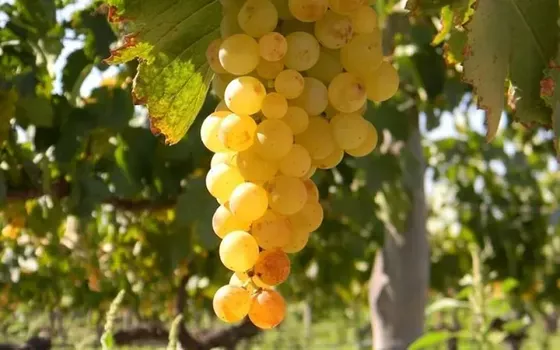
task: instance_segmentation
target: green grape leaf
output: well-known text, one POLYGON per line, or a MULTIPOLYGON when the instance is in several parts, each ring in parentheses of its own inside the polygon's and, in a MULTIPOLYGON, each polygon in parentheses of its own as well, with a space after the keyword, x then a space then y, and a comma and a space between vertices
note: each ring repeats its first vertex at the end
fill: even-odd
POLYGON ((425 334, 420 338, 413 343, 409 348, 409 350, 429 349, 435 347, 440 344, 446 341, 454 336, 454 334, 448 331, 433 331, 425 334))
POLYGON ((219 0, 191 0, 187 1, 165 0, 158 1, 144 0, 109 0, 110 4, 116 6, 110 14, 111 21, 121 21, 125 19, 131 19, 130 23, 131 33, 125 37, 123 46, 113 51, 107 62, 114 64, 123 63, 137 58, 140 62, 132 93, 136 103, 146 104, 150 115, 151 129, 154 134, 163 134, 166 144, 175 144, 183 137, 195 119, 203 104, 208 91, 209 83, 213 75, 205 58, 206 46, 218 36, 221 14, 219 0))
POLYGON ((476 10, 471 20, 466 26, 468 37, 464 62, 464 80, 472 85, 478 97, 478 105, 487 112, 487 140, 490 141, 495 137, 504 107, 505 82, 508 77, 511 85, 508 89, 508 104, 515 112, 516 119, 526 124, 536 123, 550 125, 551 112, 540 97, 540 82, 546 65, 556 51, 558 32, 556 21, 558 16, 558 2, 549 0, 522 1, 518 0, 496 0, 492 1, 476 1, 476 10))
POLYGON ((93 68, 93 61, 87 57, 85 52, 82 48, 73 52, 68 56, 67 61, 62 73, 62 86, 64 91, 70 93, 73 99, 79 96, 79 91, 83 82, 93 68))

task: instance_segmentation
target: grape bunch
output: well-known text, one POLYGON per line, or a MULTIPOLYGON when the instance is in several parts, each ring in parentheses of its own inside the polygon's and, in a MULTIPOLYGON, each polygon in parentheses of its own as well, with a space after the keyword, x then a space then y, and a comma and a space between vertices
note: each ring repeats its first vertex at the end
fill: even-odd
POLYGON ((383 57, 381 31, 377 24, 377 15, 366 0, 221 0, 224 11, 221 27, 221 38, 211 42, 206 53, 208 64, 215 74, 212 90, 221 100, 215 111, 204 120, 200 131, 203 144, 214 153, 206 180, 207 189, 220 205, 215 212, 212 222, 214 231, 222 239, 218 252, 222 263, 233 273, 228 284, 218 289, 213 300, 214 311, 221 320, 232 324, 247 317, 260 329, 272 329, 284 320, 286 307, 284 299, 274 288, 285 281, 290 273, 290 255, 304 249, 312 232, 319 228, 323 219, 323 209, 319 201, 319 192, 311 177, 317 169, 330 169, 336 167, 346 154, 356 157, 366 156, 375 149, 378 138, 376 128, 363 117, 368 100, 379 102, 389 99, 396 93, 399 83, 398 71, 383 57))

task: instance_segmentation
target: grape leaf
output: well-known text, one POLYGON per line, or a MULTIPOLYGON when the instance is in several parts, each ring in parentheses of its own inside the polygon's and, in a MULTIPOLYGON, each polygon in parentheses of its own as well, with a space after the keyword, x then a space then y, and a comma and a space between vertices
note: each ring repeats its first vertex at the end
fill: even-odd
POLYGON ((130 33, 125 37, 123 46, 114 50, 107 62, 114 64, 122 63, 138 58, 140 62, 132 93, 136 103, 146 104, 149 110, 152 133, 164 135, 166 144, 175 144, 182 138, 192 124, 205 99, 212 74, 206 61, 205 55, 206 47, 219 33, 221 10, 218 0, 191 0, 187 1, 165 0, 156 1, 150 0, 109 0, 110 4, 116 6, 111 10, 109 18, 113 21, 122 21, 129 18, 130 33))
POLYGON ((558 31, 556 22, 558 15, 558 2, 550 0, 523 1, 519 0, 495 0, 475 2, 476 10, 471 20, 466 26, 468 33, 467 45, 465 49, 464 72, 464 80, 472 85, 478 97, 478 106, 486 110, 487 124, 487 140, 491 141, 496 134, 504 104, 505 80, 509 77, 512 86, 509 90, 508 103, 515 112, 516 119, 527 124, 538 123, 550 126, 551 112, 540 97, 540 82, 545 67, 556 51, 558 31))

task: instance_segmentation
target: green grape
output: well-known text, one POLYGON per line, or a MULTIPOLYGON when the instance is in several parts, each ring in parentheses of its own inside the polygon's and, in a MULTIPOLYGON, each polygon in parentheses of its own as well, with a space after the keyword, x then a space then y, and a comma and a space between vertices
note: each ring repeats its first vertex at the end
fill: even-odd
POLYGON ((278 15, 279 18, 284 21, 293 20, 294 18, 289 9, 288 0, 271 0, 271 1, 277 9, 278 15))
POLYGON ((237 168, 222 163, 213 168, 210 169, 206 177, 206 186, 211 195, 217 199, 221 203, 225 203, 228 201, 231 194, 236 187, 244 181, 242 176, 237 168))
POLYGON ((309 125, 306 131, 295 136, 295 142, 306 148, 310 154, 313 160, 323 159, 329 156, 335 150, 335 143, 329 123, 326 119, 318 116, 313 116, 309 118, 309 125))
POLYGON ((278 166, 276 162, 273 162, 262 159, 253 149, 250 149, 245 151, 238 153, 235 159, 235 164, 238 168, 245 181, 256 183, 263 183, 272 179, 278 173, 278 166))
POLYGON ((235 113, 241 115, 249 115, 254 114, 260 111, 262 104, 262 102, 266 95, 266 90, 263 84, 256 78, 248 76, 244 76, 232 80, 228 85, 225 92, 225 100, 229 109, 235 113))
POLYGON ((243 272, 252 268, 258 259, 259 253, 259 247, 254 237, 245 231, 235 231, 226 235, 219 245, 219 255, 222 262, 226 268, 236 272, 243 272))
POLYGON ((322 169, 331 169, 336 167, 342 160, 344 156, 344 152, 341 148, 335 147, 335 149, 326 157, 322 159, 316 160, 314 162, 314 166, 315 164, 317 168, 322 169))
POLYGON ((307 128, 309 123, 309 117, 307 113, 303 108, 296 106, 289 106, 285 115, 282 119, 290 128, 294 135, 304 132, 307 128))
POLYGON ((305 81, 302 75, 298 71, 290 69, 288 69, 279 73, 276 77, 274 83, 275 90, 279 93, 283 95, 288 99, 294 99, 301 95, 304 89, 305 81))
POLYGON ((286 253, 280 249, 274 249, 272 250, 265 250, 261 252, 257 261, 254 267, 254 273, 261 281, 270 286, 276 286, 286 281, 290 273, 291 265, 290 260, 286 253))
POLYGON ((209 65, 213 72, 217 74, 226 74, 227 72, 220 63, 219 58, 219 49, 221 45, 222 41, 221 39, 214 39, 209 45, 206 51, 206 58, 209 65))
POLYGON ((381 65, 383 59, 382 46, 382 39, 380 29, 375 29, 372 33, 355 35, 350 42, 341 49, 340 57, 343 67, 349 72, 353 74, 357 77, 367 77, 381 65))
POLYGON ((309 170, 311 166, 311 158, 308 151, 302 146, 298 144, 294 144, 291 149, 289 153, 280 161, 279 165, 279 169, 281 173, 288 176, 297 177, 303 177, 309 170))
POLYGON ((291 234, 291 230, 288 218, 287 217, 276 213, 271 210, 267 210, 264 215, 255 221, 254 222, 251 227, 251 233, 256 240, 259 246, 264 249, 274 249, 282 247, 288 243, 291 234))
POLYGON ((366 85, 367 96, 371 101, 380 102, 390 99, 398 90, 400 81, 397 70, 388 62, 383 61, 377 70, 367 76, 365 83, 366 85))
POLYGON ((202 124, 200 131, 201 139, 206 148, 215 153, 227 151, 227 149, 224 144, 220 141, 219 136, 219 132, 220 126, 224 118, 228 116, 231 112, 215 112, 210 115, 206 117, 202 124))
POLYGON ((253 301, 252 301, 250 293, 246 289, 236 286, 226 285, 217 290, 213 298, 213 309, 218 318, 227 323, 235 323, 240 321, 248 315, 253 301))
POLYGON ((293 141, 293 134, 288 125, 281 120, 273 119, 268 119, 261 122, 257 127, 254 149, 260 157, 266 160, 278 160, 284 157, 289 152, 292 147, 293 141))
POLYGON ((220 141, 225 145, 228 150, 237 152, 245 150, 252 146, 257 126, 256 122, 249 116, 243 115, 231 114, 222 120, 220 127, 219 134, 220 141))
POLYGON ((341 73, 332 80, 328 88, 328 95, 329 101, 334 108, 339 111, 345 113, 351 113, 359 110, 367 101, 366 87, 363 81, 350 73, 341 73))
POLYGON ((352 22, 354 33, 359 34, 363 34, 372 33, 378 26, 378 19, 377 14, 373 8, 367 5, 362 5, 356 10, 350 13, 349 16, 352 22))
POLYGON ((284 215, 291 215, 302 209, 307 200, 307 191, 301 179, 282 175, 278 175, 274 179, 267 183, 266 188, 268 192, 270 208, 277 213, 284 215))
POLYGON ((319 80, 314 78, 308 77, 304 77, 304 89, 300 96, 294 99, 293 103, 298 106, 303 108, 310 116, 315 116, 319 115, 325 111, 328 105, 329 100, 327 87, 319 80))
POLYGON ((367 122, 367 133, 366 138, 362 144, 356 148, 347 150, 345 151, 350 155, 356 157, 362 157, 367 155, 371 153, 375 148, 377 144, 378 140, 378 134, 376 129, 371 123, 367 122))
POLYGON ((367 4, 367 0, 328 0, 330 9, 335 12, 344 15, 348 15, 358 9, 363 5, 367 4))
POLYGON ((254 37, 260 37, 269 32, 274 30, 278 22, 278 14, 274 5, 268 0, 247 0, 241 8, 238 14, 238 23, 242 30, 247 34, 254 37))
POLYGON ((312 67, 318 61, 320 53, 320 45, 313 35, 305 32, 294 32, 286 36, 288 47, 288 49, 284 59, 285 67, 299 71, 304 71, 312 67))
POLYGON ((261 111, 264 116, 269 119, 279 119, 283 118, 286 114, 288 109, 288 103, 286 99, 282 94, 276 92, 272 92, 267 95, 263 101, 261 111))
POLYGON ((275 79, 284 69, 284 65, 283 61, 274 61, 276 62, 268 61, 264 60, 266 59, 261 59, 256 69, 256 72, 258 76, 264 79, 271 80, 275 79))
POLYGON ((289 220, 292 227, 295 232, 313 232, 319 228, 323 220, 324 215, 322 206, 317 202, 312 202, 308 201, 301 210, 294 214, 289 216, 289 220))
POLYGON ((251 223, 242 220, 231 212, 227 203, 217 208, 213 216, 212 221, 212 226, 214 231, 219 237, 223 239, 226 235, 234 231, 245 231, 249 230, 251 223))
POLYGON ((358 147, 363 143, 366 138, 368 128, 366 124, 368 123, 360 114, 354 113, 349 114, 339 114, 330 120, 331 129, 335 141, 339 147, 345 150, 348 149, 353 149, 358 147))
POLYGON ((320 56, 316 64, 312 67, 306 71, 307 76, 317 79, 321 81, 327 86, 333 78, 344 71, 340 60, 340 52, 337 50, 332 50, 321 48, 320 56))
POLYGON ((325 47, 331 49, 340 49, 349 42, 352 37, 353 31, 352 24, 350 18, 328 10, 325 15, 319 20, 315 22, 314 33, 320 43, 325 47))
POLYGON ((288 48, 288 44, 286 38, 282 34, 275 32, 271 32, 266 34, 259 39, 259 44, 260 54, 263 59, 269 61, 273 62, 282 60, 285 56, 287 52, 288 48))
POLYGON ((229 203, 232 213, 240 219, 246 222, 253 222, 264 214, 268 207, 268 199, 266 190, 258 185, 249 182, 245 182, 237 186, 232 193, 230 197, 229 203))
POLYGON ((244 75, 249 73, 255 69, 259 63, 260 57, 259 46, 256 40, 250 36, 245 34, 235 34, 223 40, 219 50, 219 61, 224 69, 231 74, 236 75, 244 75))
POLYGON ((290 11, 295 18, 302 22, 314 22, 322 18, 326 12, 328 8, 328 0, 290 0, 288 2, 290 11))

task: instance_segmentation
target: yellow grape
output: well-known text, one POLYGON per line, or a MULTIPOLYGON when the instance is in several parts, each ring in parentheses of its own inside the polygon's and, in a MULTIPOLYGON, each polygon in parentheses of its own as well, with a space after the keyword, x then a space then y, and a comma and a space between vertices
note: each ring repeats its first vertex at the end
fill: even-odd
POLYGON ((225 91, 228 85, 235 77, 229 74, 215 74, 212 80, 212 91, 215 95, 221 99, 223 99, 225 95, 225 91))
POLYGON ((318 202, 319 200, 319 193, 318 189, 316 185, 310 178, 303 180, 304 185, 306 189, 307 195, 307 201, 310 202, 318 202))
POLYGON ((215 153, 212 157, 210 167, 215 167, 219 164, 223 163, 227 165, 234 166, 236 166, 236 162, 237 152, 223 151, 225 152, 221 152, 215 153))
POLYGON ((236 158, 235 163, 244 179, 247 181, 255 183, 263 183, 272 179, 278 171, 278 165, 274 162, 262 159, 259 155, 255 153, 253 149, 251 149, 238 153, 236 158))
POLYGON ((266 249, 273 249, 281 247, 287 244, 291 233, 291 228, 287 217, 276 213, 271 210, 267 210, 264 215, 255 221, 251 227, 251 233, 261 248, 266 249))
POLYGON ((264 99, 262 105, 261 111, 264 116, 269 119, 280 119, 284 117, 288 111, 288 102, 285 97, 277 92, 270 92, 264 99))
POLYGON ((347 15, 358 9, 363 5, 369 2, 366 0, 329 0, 329 5, 331 10, 335 12, 340 14, 347 15))
POLYGON ((238 23, 237 14, 238 16, 238 10, 230 12, 226 12, 223 17, 220 24, 220 28, 221 38, 227 38, 233 36, 231 35, 240 34, 243 32, 238 23))
POLYGON ((352 37, 353 31, 352 24, 350 18, 328 10, 323 17, 315 23, 314 33, 320 43, 325 47, 331 49, 340 49, 349 42, 352 37))
POLYGON ((260 186, 249 182, 245 182, 236 187, 230 196, 229 205, 233 214, 240 219, 246 222, 252 222, 262 216, 266 211, 268 207, 268 196, 266 190, 260 186))
POLYGON ((296 231, 292 230, 290 238, 289 243, 282 247, 283 251, 289 254, 300 252, 307 244, 311 233, 306 231, 296 231))
POLYGON ((248 315, 252 323, 257 327, 263 329, 272 329, 281 323, 284 319, 286 311, 286 305, 282 296, 277 292, 271 289, 263 289, 260 293, 253 295, 250 309, 248 315))
POLYGON ((304 179, 310 179, 315 173, 317 169, 317 167, 312 164, 312 165, 309 170, 305 175, 300 178, 304 179))
POLYGON ((312 67, 318 61, 320 53, 320 44, 313 35, 305 32, 294 32, 287 35, 286 38, 288 46, 288 49, 284 59, 285 67, 299 71, 304 71, 312 67))
POLYGON ((286 281, 290 273, 290 260, 286 253, 280 249, 275 249, 271 250, 265 250, 261 252, 257 261, 254 267, 254 274, 264 283, 271 286, 275 286, 286 281))
POLYGON ((222 111, 218 112, 215 112, 206 117, 202 124, 200 131, 201 139, 206 148, 215 153, 227 151, 227 149, 224 144, 220 141, 219 136, 219 132, 220 126, 224 118, 228 116, 231 112, 222 111))
POLYGON ((250 222, 244 221, 242 220, 231 212, 227 203, 217 208, 213 216, 212 221, 212 226, 214 231, 220 238, 224 238, 228 233, 235 231, 245 231, 249 230, 250 226, 250 222))
MULTIPOLYGON (((224 111, 231 113, 231 112, 227 106, 224 100, 221 100, 218 104, 215 109, 215 112, 224 111)), ((225 93, 225 89, 224 87, 224 91, 225 93)))
POLYGON ((235 323, 241 321, 246 316, 247 316, 251 308, 254 303, 249 292, 243 288, 236 286, 226 285, 217 290, 213 298, 213 309, 218 318, 227 323, 235 323))
POLYGON ((366 138, 368 128, 366 124, 368 123, 359 113, 351 113, 349 114, 338 114, 330 120, 330 123, 334 139, 338 146, 343 149, 353 149, 359 146, 366 138))
POLYGON ((279 169, 281 173, 287 176, 298 177, 303 177, 309 170, 311 166, 311 158, 308 151, 302 146, 298 144, 294 144, 289 152, 285 157, 281 159, 279 165, 279 169))
POLYGON ((326 12, 328 8, 328 0, 289 0, 288 3, 290 11, 295 18, 302 22, 314 22, 322 18, 326 12))
MULTIPOLYGON (((231 275, 228 285, 238 287, 243 287, 244 283, 242 280, 241 281, 235 272, 231 275)), ((252 291, 248 288, 246 289, 250 292, 252 291)))
POLYGON ((367 122, 367 131, 366 138, 362 144, 356 148, 345 150, 350 155, 356 157, 362 157, 367 155, 371 153, 375 148, 377 144, 378 140, 378 134, 376 129, 371 123, 367 122))
POLYGON ((306 22, 302 22, 298 20, 286 20, 288 21, 283 21, 281 25, 280 26, 280 32, 285 36, 292 33, 297 32, 304 32, 308 33, 313 34, 314 30, 314 23, 306 22))
POLYGON ((257 127, 254 149, 260 157, 266 160, 278 160, 284 157, 289 152, 292 147, 293 141, 293 134, 288 125, 281 120, 275 119, 268 119, 261 122, 257 127))
POLYGON ((236 272, 243 272, 252 268, 257 260, 259 255, 259 247, 254 237, 245 231, 235 231, 226 235, 219 245, 219 255, 222 262, 226 268, 236 272))
POLYGON ((324 215, 322 206, 317 202, 310 202, 308 201, 302 209, 298 212, 288 217, 292 226, 293 231, 298 232, 302 231, 311 232, 317 230, 320 226, 323 220, 324 215))
POLYGON ((294 99, 301 95, 304 89, 305 82, 303 77, 300 73, 295 70, 288 69, 281 72, 276 76, 274 83, 274 87, 277 92, 283 95, 288 99, 294 99))
POLYGON ((261 37, 259 41, 260 54, 263 59, 269 61, 278 61, 283 59, 287 53, 288 45, 286 38, 281 34, 277 32, 270 32, 261 37))
POLYGON ((399 87, 399 76, 397 71, 389 62, 383 61, 377 70, 367 76, 366 81, 367 96, 371 100, 377 102, 381 102, 389 99, 395 95, 399 87))
POLYGON ((284 65, 282 61, 278 61, 272 62, 261 59, 256 69, 256 72, 258 76, 267 80, 272 80, 276 78, 278 74, 284 70, 284 65))
POLYGON ((340 54, 339 50, 330 50, 325 48, 321 48, 321 52, 318 60, 316 64, 312 67, 306 71, 307 76, 318 79, 327 85, 334 77, 343 72, 343 68, 340 59, 340 54))
POLYGON ((206 186, 211 195, 217 199, 221 203, 227 202, 231 194, 235 188, 244 181, 243 177, 237 168, 227 165, 222 163, 213 168, 210 169, 206 177, 206 186))
POLYGON ((226 74, 227 72, 220 63, 219 58, 219 50, 222 40, 220 39, 214 39, 209 45, 206 51, 206 58, 209 65, 213 72, 217 74, 226 74))
POLYGON ((244 115, 230 114, 222 120, 219 132, 219 140, 225 145, 228 150, 238 152, 245 150, 252 146, 257 126, 256 122, 250 116, 244 115))
POLYGON ((279 18, 285 21, 289 20, 293 20, 294 18, 289 9, 288 0, 271 0, 271 1, 277 9, 279 18))
POLYGON ((344 150, 338 147, 334 147, 336 148, 326 157, 322 159, 316 160, 315 159, 314 164, 317 168, 322 169, 331 169, 336 167, 343 160, 344 154, 344 150))
POLYGON ((378 26, 378 19, 377 14, 373 8, 367 5, 362 5, 356 10, 355 10, 349 14, 352 24, 353 29, 355 34, 363 34, 372 33, 378 26))
POLYGON ((244 75, 249 73, 257 67, 260 59, 259 46, 256 40, 250 36, 245 34, 235 34, 223 40, 219 50, 219 60, 224 69, 228 72, 235 75, 244 75))
POLYGON ((248 76, 242 76, 244 77, 239 77, 231 81, 228 85, 225 91, 225 100, 228 107, 234 113, 242 115, 251 115, 260 111, 262 104, 262 102, 266 95, 266 90, 263 84, 256 78, 248 76))
POLYGON ((268 0, 247 0, 238 13, 238 24, 245 33, 254 37, 260 37, 269 32, 274 30, 278 22, 278 14, 274 5, 268 0))
POLYGON ((304 77, 304 89, 300 96, 293 101, 295 105, 302 107, 310 116, 315 116, 319 115, 324 112, 328 105, 328 91, 326 86, 319 80, 314 78, 308 77, 304 77))
POLYGON ((335 148, 335 143, 329 123, 326 119, 318 116, 313 116, 309 118, 309 125, 306 131, 295 136, 295 142, 301 145, 307 149, 310 155, 313 160, 321 159, 325 158, 331 154, 335 148))
POLYGON ((307 113, 303 108, 296 106, 289 106, 287 110, 286 114, 282 119, 290 128, 294 135, 301 133, 307 129, 309 122, 309 117, 307 113))
POLYGON ((307 191, 301 179, 278 174, 274 179, 267 183, 266 188, 268 192, 269 204, 270 208, 277 213, 284 215, 291 215, 302 209, 307 200, 307 191))
POLYGON ((341 49, 340 57, 343 67, 349 72, 358 77, 367 77, 380 66, 383 60, 381 31, 377 28, 371 33, 355 35, 350 42, 341 49))
POLYGON ((251 279, 255 286, 262 288, 271 288, 271 286, 266 284, 262 281, 256 276, 254 275, 251 277, 248 276, 250 275, 246 272, 235 272, 230 280, 234 278, 232 277, 235 276, 237 281, 239 281, 244 284, 246 282, 250 279, 251 279))
POLYGON ((366 86, 362 80, 349 73, 344 72, 338 75, 332 80, 328 88, 328 93, 329 101, 334 108, 343 113, 350 113, 358 111, 363 106, 367 99, 366 86))

